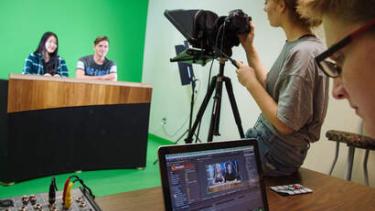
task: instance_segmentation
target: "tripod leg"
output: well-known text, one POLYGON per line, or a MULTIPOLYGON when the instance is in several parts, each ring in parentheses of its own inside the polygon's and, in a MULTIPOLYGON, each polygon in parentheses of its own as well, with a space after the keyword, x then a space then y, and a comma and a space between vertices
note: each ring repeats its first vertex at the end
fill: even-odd
POLYGON ((216 76, 212 78, 209 89, 208 89, 203 101, 197 114, 196 118, 192 127, 188 134, 187 138, 185 140, 186 143, 192 143, 194 134, 196 129, 204 114, 206 108, 213 92, 215 88, 216 84, 216 78, 217 78, 216 76))
POLYGON ((189 129, 188 129, 173 143, 176 144, 189 132, 189 129))
POLYGON ((219 132, 219 126, 221 106, 222 92, 222 76, 218 76, 217 79, 216 86, 216 90, 214 98, 213 108, 212 112, 211 117, 209 132, 207 140, 208 142, 212 142, 214 134, 215 136, 220 135, 219 132))
POLYGON ((197 142, 201 143, 201 139, 200 141, 199 137, 201 126, 201 122, 199 122, 198 126, 198 130, 196 134, 195 132, 195 138, 196 136, 195 141, 196 144, 197 142))
POLYGON ((236 102, 233 92, 233 89, 232 84, 230 78, 226 77, 224 77, 224 79, 226 87, 230 102, 233 113, 239 132, 241 138, 245 138, 244 132, 242 126, 242 124, 238 108, 236 102))
MULTIPOLYGON (((173 143, 176 144, 188 133, 189 129, 188 129, 173 143)), ((158 161, 158 157, 153 163, 153 165, 157 165, 156 164, 158 161)))

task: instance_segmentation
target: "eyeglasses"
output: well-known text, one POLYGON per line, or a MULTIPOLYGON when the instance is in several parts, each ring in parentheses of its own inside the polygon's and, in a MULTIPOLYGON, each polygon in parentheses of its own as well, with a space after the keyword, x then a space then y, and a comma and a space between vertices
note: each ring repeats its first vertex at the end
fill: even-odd
POLYGON ((345 37, 341 40, 333 45, 325 51, 316 57, 315 56, 315 61, 316 61, 318 65, 328 77, 336 78, 340 75, 342 71, 341 67, 335 60, 331 58, 335 53, 346 46, 354 40, 354 39, 368 31, 375 26, 375 19, 374 19, 345 37))

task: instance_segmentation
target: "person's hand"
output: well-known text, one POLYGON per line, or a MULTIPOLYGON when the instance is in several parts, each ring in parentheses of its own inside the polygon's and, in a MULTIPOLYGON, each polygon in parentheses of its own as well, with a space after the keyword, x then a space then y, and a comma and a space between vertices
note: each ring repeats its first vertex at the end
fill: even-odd
POLYGON ((51 77, 52 75, 48 73, 46 73, 42 76, 46 76, 51 77))
POLYGON ((236 70, 237 76, 237 77, 239 81, 244 87, 248 87, 248 85, 254 83, 255 81, 253 80, 257 80, 256 75, 254 69, 247 65, 237 61, 237 64, 239 68, 236 70))
POLYGON ((250 20, 249 24, 250 28, 250 32, 248 34, 244 34, 238 35, 239 39, 239 40, 241 44, 245 50, 247 52, 254 48, 253 44, 255 33, 255 26, 250 20))
POLYGON ((114 80, 115 78, 116 77, 112 74, 106 74, 108 75, 104 75, 102 79, 105 80, 114 80))
POLYGON ((58 74, 56 74, 52 76, 59 78, 62 77, 58 74))

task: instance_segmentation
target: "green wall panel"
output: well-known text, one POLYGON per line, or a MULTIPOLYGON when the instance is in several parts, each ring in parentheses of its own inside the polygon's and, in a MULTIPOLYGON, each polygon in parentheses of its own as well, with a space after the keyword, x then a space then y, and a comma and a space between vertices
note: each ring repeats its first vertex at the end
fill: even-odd
POLYGON ((46 31, 53 31, 59 36, 59 55, 63 57, 67 63, 70 77, 75 77, 75 66, 79 57, 91 54, 93 53, 93 41, 97 35, 107 35, 110 39, 110 49, 107 57, 115 61, 118 67, 118 80, 140 82, 142 79, 142 67, 148 4, 148 0, 33 0, 0 0, 0 40, 1 44, 0 57, 0 78, 8 78, 8 73, 21 73, 22 71, 25 59, 29 53, 35 50, 42 35, 46 31))

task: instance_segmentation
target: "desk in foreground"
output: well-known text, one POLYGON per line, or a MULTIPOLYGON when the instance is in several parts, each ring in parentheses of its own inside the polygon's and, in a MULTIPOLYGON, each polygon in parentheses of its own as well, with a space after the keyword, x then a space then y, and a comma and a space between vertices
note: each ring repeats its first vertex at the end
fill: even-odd
MULTIPOLYGON (((299 173, 290 177, 270 178, 266 178, 267 192, 267 196, 270 210, 359 210, 375 210, 375 189, 329 176, 313 171, 306 169, 300 169, 299 173), (281 196, 269 189, 269 186, 287 184, 291 183, 300 183, 312 189, 313 193, 309 194, 292 196, 281 196)), ((141 190, 117 194, 96 199, 97 202, 102 209, 114 211, 119 210, 164 210, 162 191, 160 187, 141 190)))

